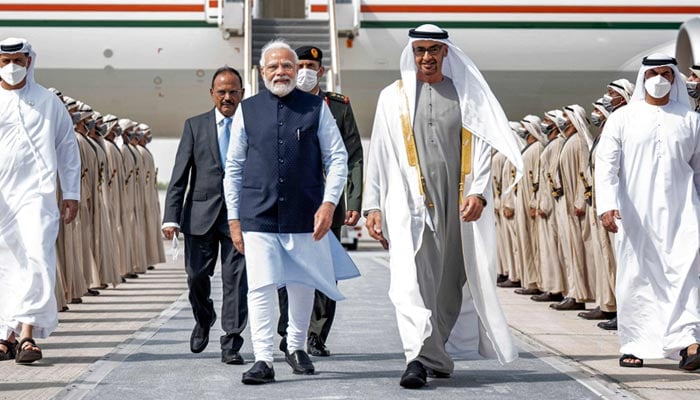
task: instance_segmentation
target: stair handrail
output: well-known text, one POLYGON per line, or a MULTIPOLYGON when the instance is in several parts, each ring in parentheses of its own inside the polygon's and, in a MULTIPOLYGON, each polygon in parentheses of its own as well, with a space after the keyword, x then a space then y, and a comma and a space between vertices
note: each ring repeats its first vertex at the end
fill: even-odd
POLYGON ((244 11, 244 57, 243 64, 245 97, 249 97, 257 94, 257 85, 253 85, 253 80, 257 80, 257 76, 253 73, 252 58, 252 10, 251 3, 253 0, 245 0, 244 11))
POLYGON ((340 78, 338 46, 338 35, 336 21, 335 0, 328 0, 329 26, 329 30, 331 51, 331 70, 327 80, 327 91, 332 91, 341 92, 341 87, 340 78))
POLYGON ((360 24, 361 4, 361 0, 352 0, 353 8, 353 33, 355 37, 359 34, 360 24))

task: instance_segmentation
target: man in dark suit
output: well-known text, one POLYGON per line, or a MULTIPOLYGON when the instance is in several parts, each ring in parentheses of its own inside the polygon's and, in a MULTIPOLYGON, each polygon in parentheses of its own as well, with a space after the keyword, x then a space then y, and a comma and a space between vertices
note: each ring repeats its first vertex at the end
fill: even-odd
MULTIPOLYGON (((298 66, 297 85, 299 89, 322 97, 328 106, 340 131, 348 156, 348 177, 345 192, 345 196, 341 196, 334 213, 331 230, 339 241, 342 225, 355 226, 359 219, 362 200, 363 176, 363 154, 360 136, 348 96, 333 92, 325 92, 320 89, 319 81, 325 72, 322 63, 322 51, 316 46, 302 46, 295 50, 299 60, 298 66)), ((335 316, 336 302, 316 290, 314 301, 313 312, 310 323, 307 344, 308 353, 315 356, 329 356, 330 352, 325 345, 328 336, 335 316)), ((280 349, 286 353, 286 335, 288 322, 287 311, 287 294, 284 287, 278 291, 281 314, 278 324, 278 332, 283 338, 280 344, 280 349)))
POLYGON ((170 240, 181 231, 185 237, 185 264, 188 277, 189 297, 196 323, 190 338, 190 348, 194 354, 204 350, 208 344, 210 328, 216 320, 216 315, 210 295, 211 289, 210 278, 214 273, 219 247, 221 254, 221 274, 223 285, 223 300, 221 324, 225 334, 220 338, 222 353, 222 362, 229 364, 243 364, 244 360, 239 353, 243 340, 241 333, 247 324, 247 283, 244 257, 234 248, 229 232, 226 206, 223 193, 224 163, 230 137, 231 119, 243 96, 241 75, 234 68, 222 67, 214 73, 210 93, 215 106, 212 111, 187 119, 179 145, 165 204, 163 230, 164 236, 170 240))

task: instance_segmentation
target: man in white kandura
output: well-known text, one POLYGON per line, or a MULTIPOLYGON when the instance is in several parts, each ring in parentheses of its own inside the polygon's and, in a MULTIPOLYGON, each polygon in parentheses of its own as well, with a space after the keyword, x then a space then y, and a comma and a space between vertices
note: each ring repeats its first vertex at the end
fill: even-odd
POLYGON ((55 245, 61 220, 67 224, 73 220, 78 209, 81 163, 71 117, 58 97, 34 81, 33 72, 37 56, 25 39, 9 38, 0 42, 0 162, 0 286, 0 360, 15 358, 17 363, 29 363, 42 359, 42 353, 33 338, 47 338, 58 325, 56 300, 54 294, 56 271, 55 245), (59 208, 56 197, 57 171, 63 197, 59 208))
POLYGON ((333 235, 328 235, 335 207, 343 191, 347 176, 347 155, 341 135, 329 109, 321 97, 296 89, 298 59, 296 53, 284 41, 276 40, 264 46, 261 52, 261 69, 267 90, 241 102, 233 118, 225 171, 224 188, 232 241, 239 252, 245 253, 247 268, 249 318, 255 363, 242 377, 243 384, 261 384, 274 381, 273 356, 275 311, 278 287, 286 286, 288 297, 287 361, 295 374, 313 375, 315 369, 305 349, 315 289, 336 301, 344 299, 336 285, 336 280, 358 276, 359 272, 333 235))
POLYGON ((426 24, 409 31, 409 41, 401 56, 401 79, 385 88, 380 94, 371 138, 363 207, 370 235, 389 249, 391 277, 389 295, 396 309, 397 320, 408 366, 400 381, 401 387, 420 388, 426 384, 428 372, 437 377, 449 377, 455 365, 449 353, 463 355, 469 353, 498 358, 503 363, 517 359, 517 353, 496 295, 496 243, 490 165, 491 146, 505 155, 516 168, 518 180, 522 174, 523 164, 519 149, 502 108, 473 62, 448 39, 448 33, 435 25, 426 24))
POLYGON ((618 314, 618 329, 621 346, 620 367, 642 367, 644 358, 680 358, 680 369, 695 370, 700 368, 698 348, 700 341, 700 165, 700 114, 693 112, 675 59, 661 54, 653 54, 642 61, 633 95, 628 105, 611 114, 605 126, 597 149, 595 174, 597 211, 606 230, 615 233, 615 246, 618 264, 616 286, 618 314))

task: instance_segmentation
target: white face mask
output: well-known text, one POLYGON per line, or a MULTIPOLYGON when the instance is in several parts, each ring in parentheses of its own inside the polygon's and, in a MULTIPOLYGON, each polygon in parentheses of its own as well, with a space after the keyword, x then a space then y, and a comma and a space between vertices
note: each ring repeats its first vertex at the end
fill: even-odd
POLYGON ((12 86, 19 84, 27 75, 27 69, 24 67, 14 63, 9 63, 11 64, 6 65, 0 69, 0 78, 8 84, 12 86))
POLYGON ((671 83, 660 75, 655 76, 645 80, 644 85, 646 92, 652 97, 658 99, 662 98, 670 92, 671 88, 671 83))
POLYGON ((309 92, 316 86, 318 81, 317 76, 317 72, 312 69, 308 68, 299 69, 297 76, 297 87, 301 90, 305 92, 309 92))

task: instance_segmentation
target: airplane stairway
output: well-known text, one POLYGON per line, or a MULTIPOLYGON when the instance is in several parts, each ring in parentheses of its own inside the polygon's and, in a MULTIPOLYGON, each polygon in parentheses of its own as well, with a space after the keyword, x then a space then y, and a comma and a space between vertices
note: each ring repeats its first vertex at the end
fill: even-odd
MULTIPOLYGON (((293 49, 305 45, 312 45, 321 49, 323 53, 323 65, 326 70, 326 73, 320 82, 321 88, 325 90, 326 86, 326 75, 330 73, 331 61, 331 46, 329 36, 329 21, 319 20, 297 19, 283 19, 253 19, 252 24, 252 65, 259 65, 260 56, 262 47, 271 40, 278 38, 283 38, 293 49)), ((264 84, 260 75, 258 78, 258 86, 260 89, 264 88, 264 84)))

